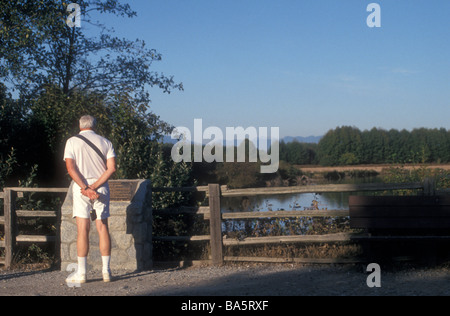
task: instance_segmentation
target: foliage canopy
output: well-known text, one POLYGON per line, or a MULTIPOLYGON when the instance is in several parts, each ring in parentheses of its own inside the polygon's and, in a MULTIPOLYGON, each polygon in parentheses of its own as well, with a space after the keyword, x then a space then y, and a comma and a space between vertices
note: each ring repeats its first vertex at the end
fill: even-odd
POLYGON ((171 126, 151 112, 149 88, 155 87, 169 93, 175 90, 183 90, 183 83, 175 83, 173 77, 167 77, 152 70, 152 63, 161 60, 162 56, 154 49, 147 48, 145 42, 139 39, 131 40, 114 36, 114 31, 96 20, 99 14, 110 14, 132 19, 137 14, 131 7, 116 0, 77 0, 81 8, 83 25, 89 26, 89 36, 85 28, 69 27, 66 23, 68 2, 55 0, 0 0, 0 112, 1 127, 0 152, 2 179, 7 176, 10 182, 15 183, 37 164, 40 184, 56 185, 60 183, 65 171, 62 158, 65 140, 78 132, 78 118, 85 114, 91 114, 99 120, 98 132, 111 140, 116 148, 118 164, 117 178, 171 178, 177 167, 183 170, 180 182, 188 181, 189 167, 182 165, 158 169, 158 160, 162 159, 161 138, 171 131, 171 126), (8 89, 20 97, 14 99, 8 89))

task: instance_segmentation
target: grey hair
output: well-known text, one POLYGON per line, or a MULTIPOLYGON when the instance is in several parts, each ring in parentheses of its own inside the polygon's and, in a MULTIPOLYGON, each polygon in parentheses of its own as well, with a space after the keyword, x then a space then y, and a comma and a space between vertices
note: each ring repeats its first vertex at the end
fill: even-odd
POLYGON ((83 116, 79 119, 80 129, 95 129, 97 123, 96 119, 93 116, 87 115, 83 116))

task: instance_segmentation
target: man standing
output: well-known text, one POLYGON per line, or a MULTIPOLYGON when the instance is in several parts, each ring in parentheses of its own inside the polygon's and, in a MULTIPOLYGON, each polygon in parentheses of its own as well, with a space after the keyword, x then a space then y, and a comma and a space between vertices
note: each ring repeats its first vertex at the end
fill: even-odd
POLYGON ((116 170, 115 153, 111 142, 105 138, 95 133, 96 121, 94 117, 88 115, 80 118, 80 133, 67 141, 64 154, 67 170, 73 181, 73 216, 76 220, 78 234, 77 239, 78 271, 65 280, 69 283, 86 283, 87 258, 89 249, 90 218, 95 219, 97 230, 99 234, 99 244, 103 267, 102 272, 104 282, 110 282, 111 278, 110 264, 111 252, 111 242, 108 225, 110 199, 108 181, 116 170))

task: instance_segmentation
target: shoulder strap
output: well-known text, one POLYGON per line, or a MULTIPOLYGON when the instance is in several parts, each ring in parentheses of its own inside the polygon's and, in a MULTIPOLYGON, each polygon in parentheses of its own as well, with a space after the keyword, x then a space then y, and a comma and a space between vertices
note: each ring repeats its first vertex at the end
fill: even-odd
POLYGON ((93 143, 83 136, 81 135, 74 136, 82 140, 94 150, 101 158, 105 164, 105 165, 107 164, 107 160, 101 152, 93 143))

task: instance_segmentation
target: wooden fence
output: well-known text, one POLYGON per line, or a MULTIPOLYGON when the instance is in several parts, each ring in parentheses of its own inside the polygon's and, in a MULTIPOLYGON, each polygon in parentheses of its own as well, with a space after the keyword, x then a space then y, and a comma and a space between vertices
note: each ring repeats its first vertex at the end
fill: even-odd
MULTIPOLYGON (((224 246, 237 246, 267 244, 302 243, 312 243, 345 242, 355 240, 351 233, 341 233, 318 235, 275 236, 261 237, 253 237, 242 239, 223 239, 222 222, 226 220, 247 220, 265 218, 333 217, 349 217, 349 210, 324 210, 300 211, 296 210, 259 212, 243 212, 221 213, 221 197, 230 197, 267 196, 274 195, 311 193, 351 192, 406 190, 413 189, 422 191, 424 195, 435 195, 434 181, 428 179, 421 183, 382 184, 384 183, 368 184, 314 185, 310 186, 263 188, 238 189, 230 190, 225 186, 220 186, 216 184, 211 184, 207 187, 190 188, 189 192, 204 191, 209 198, 209 206, 194 208, 181 208, 177 210, 159 210, 159 214, 169 214, 168 212, 175 214, 183 213, 202 214, 205 220, 209 220, 210 226, 210 235, 196 236, 154 236, 153 240, 166 241, 210 241, 211 257, 212 264, 220 265, 227 261, 287 262, 310 263, 324 263, 347 262, 352 260, 296 258, 289 259, 285 258, 233 257, 223 255, 224 246)), ((175 188, 165 189, 153 188, 153 192, 171 192, 180 190, 175 188)))
MULTIPOLYGON (((246 238, 242 240, 223 238, 222 225, 223 220, 248 220, 258 218, 287 218, 310 217, 348 217, 350 212, 339 210, 323 210, 301 211, 295 210, 263 212, 243 212, 221 213, 221 199, 225 197, 264 196, 287 194, 339 192, 353 192, 399 190, 411 189, 422 190, 423 194, 431 195, 435 193, 434 184, 432 180, 427 180, 423 183, 379 184, 356 184, 318 185, 291 187, 261 188, 241 189, 230 190, 225 186, 221 186, 212 183, 207 186, 182 188, 152 188, 152 192, 204 192, 209 198, 209 205, 200 207, 182 207, 177 209, 155 210, 153 214, 179 214, 186 213, 203 215, 205 220, 209 220, 210 234, 199 236, 154 236, 153 241, 210 241, 211 259, 213 265, 221 265, 225 261, 301 262, 311 262, 311 259, 303 258, 290 259, 282 258, 260 258, 224 257, 223 252, 224 246, 235 246, 264 244, 307 243, 342 242, 353 240, 351 234, 343 233, 320 235, 306 235, 270 237, 260 237, 246 238)), ((57 193, 66 193, 68 188, 6 188, 0 194, 0 198, 4 198, 4 215, 0 217, 0 225, 4 225, 4 240, 0 240, 0 247, 5 249, 5 256, 0 259, 0 264, 4 264, 6 268, 10 268, 14 255, 14 250, 17 243, 43 243, 59 241, 59 228, 54 236, 30 236, 17 234, 17 218, 23 217, 27 218, 36 217, 54 218, 57 224, 60 219, 60 212, 33 210, 15 210, 16 198, 26 192, 57 193)), ((324 263, 329 261, 322 259, 315 259, 314 262, 324 263)))
MULTIPOLYGON (((16 197, 23 197, 23 193, 66 193, 68 189, 66 188, 5 188, 0 194, 0 198, 3 198, 4 202, 4 211, 3 216, 0 216, 0 225, 4 225, 4 233, 3 240, 0 241, 0 248, 4 248, 4 257, 0 257, 0 264, 3 264, 8 270, 10 268, 15 254, 16 245, 20 243, 55 243, 59 238, 59 229, 60 213, 59 211, 37 210, 16 210, 16 197), (42 235, 18 235, 18 218, 51 218, 55 220, 56 235, 52 236, 42 235)), ((56 252, 59 253, 59 251, 56 242, 55 247, 56 252)))

